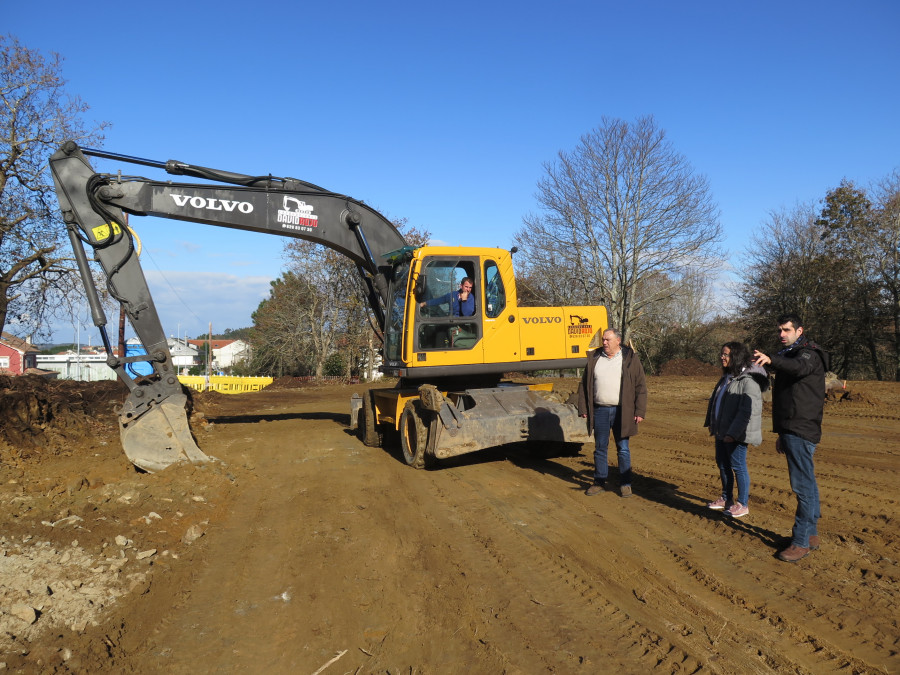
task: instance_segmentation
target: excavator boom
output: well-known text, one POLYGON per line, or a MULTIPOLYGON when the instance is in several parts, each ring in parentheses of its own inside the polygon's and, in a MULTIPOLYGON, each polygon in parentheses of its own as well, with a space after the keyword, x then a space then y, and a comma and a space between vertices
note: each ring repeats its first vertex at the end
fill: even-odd
POLYGON ((403 237, 387 219, 364 203, 293 178, 257 177, 201 167, 176 161, 159 162, 81 148, 69 141, 49 159, 57 195, 92 313, 108 355, 107 362, 130 391, 119 417, 122 442, 127 456, 138 467, 153 472, 179 461, 203 462, 209 460, 192 438, 185 413, 186 401, 149 288, 139 262, 124 214, 151 215, 299 238, 334 248, 355 262, 366 287, 367 299, 380 328, 384 327, 384 308, 388 293, 387 277, 391 268, 387 255, 406 246, 403 237), (116 357, 106 331, 106 320, 89 267, 84 245, 89 245, 107 277, 110 293, 121 303, 136 334, 144 346, 146 356, 116 357), (175 175, 186 175, 219 182, 215 184, 180 184, 137 177, 96 173, 87 159, 88 154, 163 169, 175 175), (140 377, 126 367, 137 359, 149 362, 154 374, 140 377))

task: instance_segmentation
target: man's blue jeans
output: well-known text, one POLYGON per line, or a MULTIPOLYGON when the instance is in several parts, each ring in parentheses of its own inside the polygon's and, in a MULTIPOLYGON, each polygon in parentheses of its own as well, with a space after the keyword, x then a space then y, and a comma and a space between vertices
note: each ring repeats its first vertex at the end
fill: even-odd
POLYGON ((617 448, 620 485, 630 485, 632 480, 631 463, 628 438, 622 438, 620 434, 620 425, 616 425, 616 417, 619 409, 615 406, 599 406, 594 408, 594 426, 595 446, 594 457, 595 465, 594 484, 604 484, 608 476, 608 449, 610 432, 612 432, 617 448))
POLYGON ((792 545, 804 548, 809 548, 809 537, 817 534, 817 522, 820 516, 820 508, 819 493, 814 472, 813 456, 816 445, 795 435, 786 433, 780 435, 781 448, 787 459, 790 483, 798 501, 794 526, 792 532, 792 545))
POLYGON ((722 496, 728 503, 733 500, 735 484, 737 484, 738 502, 744 506, 748 506, 750 479, 747 464, 748 445, 716 439, 715 444, 716 462, 719 469, 722 486, 722 496))

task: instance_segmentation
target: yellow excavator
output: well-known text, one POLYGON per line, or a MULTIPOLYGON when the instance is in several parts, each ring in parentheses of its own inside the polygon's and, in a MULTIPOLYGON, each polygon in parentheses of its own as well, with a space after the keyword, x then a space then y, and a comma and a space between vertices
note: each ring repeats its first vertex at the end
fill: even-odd
POLYGON ((58 198, 95 323, 99 329, 111 366, 130 391, 119 416, 122 445, 128 458, 141 469, 155 472, 179 461, 204 462, 210 460, 196 444, 188 426, 185 392, 177 377, 164 333, 123 214, 162 217, 296 238, 322 244, 348 257, 357 265, 367 302, 383 339, 381 371, 396 380, 396 386, 372 389, 351 398, 351 423, 366 446, 381 446, 385 432, 398 432, 406 463, 420 469, 430 461, 518 441, 582 444, 588 440, 586 425, 573 406, 542 385, 517 385, 502 381, 505 373, 583 367, 593 338, 608 327, 603 306, 519 307, 511 251, 496 248, 409 246, 392 223, 365 203, 298 179, 246 175, 169 160, 162 162, 85 148, 68 141, 49 159, 58 198), (85 245, 90 246, 106 277, 110 294, 121 303, 146 354, 126 357, 115 356, 106 331, 106 320, 92 276, 85 245), (204 179, 207 183, 197 184, 95 172, 88 160, 90 156, 157 168, 174 175, 204 179), (152 375, 136 377, 130 363, 145 360, 153 369, 152 375))

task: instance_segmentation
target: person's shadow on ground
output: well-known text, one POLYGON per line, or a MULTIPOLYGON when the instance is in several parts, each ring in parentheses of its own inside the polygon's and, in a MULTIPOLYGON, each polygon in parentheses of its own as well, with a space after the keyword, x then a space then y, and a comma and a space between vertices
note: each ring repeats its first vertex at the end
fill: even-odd
MULTIPOLYGON (((632 487, 634 496, 680 511, 713 521, 723 522, 734 529, 756 537, 763 543, 771 548, 780 550, 785 545, 783 536, 763 527, 757 526, 748 521, 734 518, 724 515, 723 511, 708 509, 708 499, 683 491, 675 484, 639 474, 632 470, 632 487)), ((585 491, 593 482, 594 465, 592 457, 581 457, 580 468, 573 468, 555 461, 553 457, 538 456, 525 450, 508 453, 507 459, 517 465, 553 476, 571 485, 573 490, 585 491)), ((605 490, 618 493, 618 470, 611 466, 605 490)))

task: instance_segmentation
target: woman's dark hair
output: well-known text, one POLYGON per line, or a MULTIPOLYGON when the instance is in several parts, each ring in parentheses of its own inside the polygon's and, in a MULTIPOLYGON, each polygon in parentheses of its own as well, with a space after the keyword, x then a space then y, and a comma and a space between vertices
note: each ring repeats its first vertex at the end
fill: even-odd
POLYGON ((723 372, 735 377, 741 373, 751 363, 751 353, 747 345, 741 342, 728 342, 723 345, 722 349, 728 347, 730 354, 730 361, 728 366, 723 366, 723 372))

